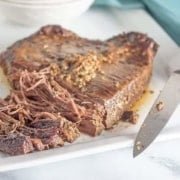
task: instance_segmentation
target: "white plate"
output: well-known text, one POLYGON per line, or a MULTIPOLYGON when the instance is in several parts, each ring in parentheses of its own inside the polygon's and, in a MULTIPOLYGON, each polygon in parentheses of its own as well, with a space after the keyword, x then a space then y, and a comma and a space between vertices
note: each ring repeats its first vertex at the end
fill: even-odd
MULTIPOLYGON (((4 154, 0 154, 0 171, 4 171, 28 167, 63 160, 100 152, 120 148, 132 146, 133 141, 141 123, 145 117, 154 100, 163 86, 167 77, 167 65, 172 56, 179 50, 177 46, 152 18, 144 11, 142 10, 120 11, 119 9, 111 8, 102 9, 96 8, 92 9, 83 16, 70 24, 64 24, 67 28, 71 29, 85 37, 92 38, 97 38, 104 39, 121 32, 126 31, 139 31, 147 33, 152 37, 160 44, 160 48, 158 54, 155 59, 153 76, 149 87, 154 90, 155 93, 150 96, 144 103, 139 110, 140 120, 138 124, 127 127, 121 127, 119 126, 113 130, 104 132, 98 137, 92 138, 88 136, 82 136, 74 144, 68 144, 62 148, 58 148, 41 152, 37 152, 30 154, 12 157, 4 154)), ((36 28, 29 28, 12 25, 2 22, 0 32, 0 48, 3 49, 14 41, 23 37, 35 31, 36 28)), ((158 140, 166 140, 180 137, 180 120, 175 116, 179 113, 176 113, 172 119, 172 120, 158 138, 158 140)), ((6 92, 4 88, 0 88, 1 95, 6 92)))
POLYGON ((24 25, 32 26, 33 25, 42 25, 52 23, 56 24, 73 20, 74 19, 82 14, 91 6, 94 1, 95 0, 79 0, 64 2, 52 2, 47 4, 47 3, 30 4, 26 3, 13 3, 9 1, 0 0, 0 11, 5 18, 10 21, 24 25))

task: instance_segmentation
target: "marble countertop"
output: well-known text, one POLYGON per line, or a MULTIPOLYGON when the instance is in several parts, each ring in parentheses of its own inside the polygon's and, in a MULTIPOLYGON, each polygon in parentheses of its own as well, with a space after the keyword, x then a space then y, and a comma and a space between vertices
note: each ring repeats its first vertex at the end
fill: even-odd
MULTIPOLYGON (((81 180, 94 180, 98 179, 109 180, 109 179, 116 180, 129 180, 133 179, 144 180, 160 179, 167 180, 180 180, 180 139, 178 140, 168 141, 154 144, 146 151, 141 155, 133 160, 132 155, 132 148, 128 148, 124 149, 111 151, 99 154, 78 158, 73 159, 36 167, 0 173, 0 180, 25 180, 23 179, 30 180, 61 180, 59 179, 66 180, 78 179, 81 180)), ((143 19, 143 15, 147 16, 145 11, 140 10, 136 10, 129 13, 126 11, 121 11, 120 14, 121 19, 118 19, 123 27, 127 30, 137 29, 143 25, 134 23, 137 18, 139 23, 141 23, 141 19, 143 19), (128 17, 128 23, 126 17, 128 17), (128 27, 125 26, 128 24, 128 27)), ((4 22, 0 21, 1 25, 0 34, 7 37, 4 42, 0 41, 0 48, 3 49, 14 41, 28 34, 27 30, 25 34, 21 33, 16 36, 12 36, 13 31, 11 23, 6 23, 6 29, 3 25, 4 22)), ((94 16, 94 21, 98 21, 96 23, 94 23, 91 18, 91 24, 97 24, 101 21, 101 15, 97 20, 95 15, 100 12, 96 9, 90 16, 94 16)), ((156 32, 159 28, 153 27, 146 27, 147 32, 151 28, 154 33, 154 36, 157 36, 156 32)), ((117 32, 110 32, 107 35, 104 31, 104 37, 109 36, 117 32)), ((171 57, 173 53, 169 49, 168 57, 171 57)), ((87 22, 88 31, 93 31, 93 28, 89 27, 87 22)), ((16 28, 22 29, 26 27, 20 27, 16 26, 16 28)), ((90 15, 89 14, 85 14, 86 18, 90 15)), ((99 23, 99 28, 103 25, 99 23)), ((64 26, 72 27, 68 24, 64 26)), ((76 21, 75 23, 80 23, 80 21, 76 21)), ((86 36, 86 34, 83 34, 84 30, 81 34, 86 36)), ((165 43, 162 38, 161 41, 165 43)), ((29 32, 33 31, 31 29, 29 32)), ((102 33, 101 31, 98 33, 102 33)))
POLYGON ((14 171, 3 173, 0 174, 0 179, 5 180, 44 180, 70 180, 74 179, 85 180, 96 180, 100 179, 107 180, 129 180, 133 179, 144 180, 144 179, 149 180, 161 180, 159 179, 168 180, 180 180, 180 140, 166 142, 153 144, 145 153, 134 159, 132 157, 132 148, 117 150, 99 154, 83 157, 42 166, 14 171))
POLYGON ((42 180, 57 180, 61 179, 70 180, 74 179, 85 180, 95 180, 99 179, 108 180, 110 179, 115 180, 129 180, 133 179, 146 180, 158 179, 169 180, 180 180, 180 139, 175 141, 169 141, 169 142, 153 144, 147 151, 140 156, 134 159, 132 157, 132 150, 131 148, 113 151, 94 155, 88 156, 81 158, 74 159, 37 167, 2 173, 0 175, 0 180, 42 180))

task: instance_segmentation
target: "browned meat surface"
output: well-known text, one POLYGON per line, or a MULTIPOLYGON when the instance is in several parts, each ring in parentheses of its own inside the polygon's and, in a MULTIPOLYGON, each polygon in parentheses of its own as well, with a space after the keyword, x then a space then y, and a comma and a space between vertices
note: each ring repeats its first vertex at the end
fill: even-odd
POLYGON ((157 44, 150 38, 144 34, 132 32, 116 36, 106 41, 98 41, 85 39, 80 37, 74 33, 59 26, 45 26, 36 33, 29 37, 15 43, 0 55, 0 63, 12 86, 13 90, 8 98, 4 101, 0 102, 0 118, 4 115, 5 119, 10 116, 11 118, 0 123, 2 134, 21 132, 23 134, 31 137, 31 141, 35 149, 39 150, 60 145, 65 141, 71 142, 78 137, 79 133, 77 129, 93 136, 101 133, 103 129, 112 128, 120 119, 125 111, 129 111, 131 107, 142 95, 147 86, 151 76, 152 71, 153 59, 157 50, 157 44))
POLYGON ((0 150, 2 151, 10 154, 13 155, 25 154, 33 151, 34 150, 31 140, 29 136, 25 136, 20 134, 9 134, 6 136, 0 136, 0 150))
POLYGON ((136 124, 138 119, 138 115, 135 111, 129 110, 131 111, 125 111, 122 115, 121 117, 122 121, 129 122, 135 124, 136 124))

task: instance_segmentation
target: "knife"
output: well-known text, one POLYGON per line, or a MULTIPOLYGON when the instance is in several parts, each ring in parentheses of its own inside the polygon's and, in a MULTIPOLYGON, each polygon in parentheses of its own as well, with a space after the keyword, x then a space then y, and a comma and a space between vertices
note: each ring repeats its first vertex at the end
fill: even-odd
POLYGON ((135 157, 144 151, 155 139, 168 122, 172 114, 175 110, 177 106, 180 102, 180 70, 176 70, 178 71, 174 71, 168 80, 165 86, 153 105, 151 109, 141 127, 137 135, 136 139, 134 143, 133 152, 133 157, 135 157))

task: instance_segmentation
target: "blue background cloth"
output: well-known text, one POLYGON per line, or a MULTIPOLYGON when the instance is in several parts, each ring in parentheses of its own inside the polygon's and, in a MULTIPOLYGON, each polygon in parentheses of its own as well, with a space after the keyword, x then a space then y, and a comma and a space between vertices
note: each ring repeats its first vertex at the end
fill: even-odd
POLYGON ((152 15, 154 16, 159 23, 169 34, 174 40, 175 41, 180 45, 180 0, 144 0, 144 2, 152 15))
POLYGON ((147 8, 147 9, 158 22, 168 33, 174 40, 176 43, 180 45, 180 0, 96 0, 96 5, 108 5, 115 6, 121 8, 127 9, 132 8, 147 8))
POLYGON ((109 5, 118 7, 123 8, 128 8, 126 9, 131 8, 138 8, 143 7, 143 3, 142 5, 141 1, 137 0, 96 0, 96 5, 109 5))

